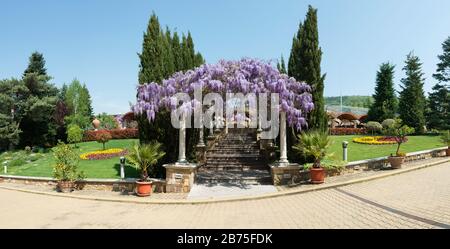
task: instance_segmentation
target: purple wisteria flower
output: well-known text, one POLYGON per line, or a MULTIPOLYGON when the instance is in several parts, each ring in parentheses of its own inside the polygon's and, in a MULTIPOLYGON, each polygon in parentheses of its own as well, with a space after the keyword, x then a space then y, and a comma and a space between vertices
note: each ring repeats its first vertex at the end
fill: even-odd
MULTIPOLYGON (((137 103, 132 107, 132 111, 138 116, 146 112, 149 122, 153 121, 158 112, 162 109, 174 110, 178 107, 176 101, 173 101, 173 95, 180 92, 189 94, 193 98, 195 89, 200 88, 204 94, 212 92, 221 93, 241 93, 245 94, 252 93, 278 93, 280 98, 280 109, 286 113, 289 126, 295 127, 300 130, 307 125, 306 116, 314 107, 311 94, 311 88, 307 83, 297 81, 293 78, 281 73, 270 64, 256 59, 245 58, 238 61, 229 61, 223 60, 216 64, 205 64, 201 66, 185 72, 177 72, 160 84, 154 82, 138 86, 137 103)), ((198 101, 191 101, 188 105, 184 104, 183 108, 188 112, 192 111, 198 103, 198 101)))

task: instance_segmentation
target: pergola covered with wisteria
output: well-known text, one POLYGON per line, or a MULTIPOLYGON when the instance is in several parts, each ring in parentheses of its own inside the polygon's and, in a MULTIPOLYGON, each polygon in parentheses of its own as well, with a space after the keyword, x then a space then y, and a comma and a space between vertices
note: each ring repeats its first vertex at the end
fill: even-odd
MULTIPOLYGON (((279 93, 278 107, 280 111, 280 163, 288 163, 286 143, 286 124, 299 130, 307 126, 306 116, 314 107, 311 94, 311 89, 308 84, 297 81, 293 78, 281 73, 269 63, 254 59, 245 58, 238 61, 227 61, 223 60, 216 64, 205 64, 192 70, 176 73, 167 79, 163 80, 162 85, 154 82, 138 86, 137 103, 131 108, 136 115, 146 114, 149 122, 153 121, 160 111, 165 109, 171 111, 180 109, 179 103, 174 96, 178 93, 186 93, 193 97, 191 101, 182 105, 186 112, 192 112, 200 103, 194 97, 194 93, 198 88, 204 93, 218 93, 222 95, 229 93, 241 93, 245 95, 251 93, 258 95, 262 93, 279 93)), ((185 129, 183 124, 180 128, 179 141, 179 153, 178 164, 187 163, 185 153, 185 129)), ((200 142, 203 142, 203 128, 200 128, 200 142)))

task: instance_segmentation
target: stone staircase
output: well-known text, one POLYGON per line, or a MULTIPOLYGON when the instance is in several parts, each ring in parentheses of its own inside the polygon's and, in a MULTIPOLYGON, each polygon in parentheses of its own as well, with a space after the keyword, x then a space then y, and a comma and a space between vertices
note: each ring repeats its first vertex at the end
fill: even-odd
POLYGON ((258 144, 256 140, 256 129, 229 129, 228 134, 224 134, 222 138, 216 142, 212 148, 206 151, 206 161, 204 165, 199 168, 196 179, 196 182, 201 184, 204 183, 210 184, 217 183, 242 184, 260 184, 271 183, 271 176, 267 165, 260 153, 258 144))

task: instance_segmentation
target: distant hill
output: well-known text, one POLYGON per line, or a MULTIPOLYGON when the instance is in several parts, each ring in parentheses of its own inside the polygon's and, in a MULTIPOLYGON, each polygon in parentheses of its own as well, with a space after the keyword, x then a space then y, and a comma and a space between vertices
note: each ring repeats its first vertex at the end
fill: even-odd
MULTIPOLYGON (((372 96, 342 96, 342 101, 342 105, 348 107, 352 107, 369 108, 370 106, 373 102, 373 100, 372 96)), ((336 96, 338 97, 325 97, 325 105, 330 106, 340 106, 341 104, 341 96, 336 96)))

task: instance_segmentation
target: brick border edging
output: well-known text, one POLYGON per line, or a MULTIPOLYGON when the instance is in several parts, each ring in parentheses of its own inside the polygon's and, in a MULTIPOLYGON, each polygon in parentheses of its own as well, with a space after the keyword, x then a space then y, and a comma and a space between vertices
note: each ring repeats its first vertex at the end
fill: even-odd
POLYGON ((131 200, 116 198, 99 197, 87 196, 48 192, 1 186, 0 189, 3 189, 21 192, 45 195, 50 196, 70 198, 86 200, 103 201, 124 203, 147 204, 186 204, 191 205, 213 203, 234 202, 241 201, 258 200, 305 193, 339 187, 388 177, 430 167, 443 164, 443 163, 450 162, 450 157, 444 157, 445 159, 423 165, 392 171, 373 176, 365 177, 359 179, 355 179, 339 183, 334 183, 324 186, 320 186, 316 188, 306 189, 289 190, 265 194, 261 195, 238 197, 223 198, 202 200, 155 200, 135 199, 131 200))

